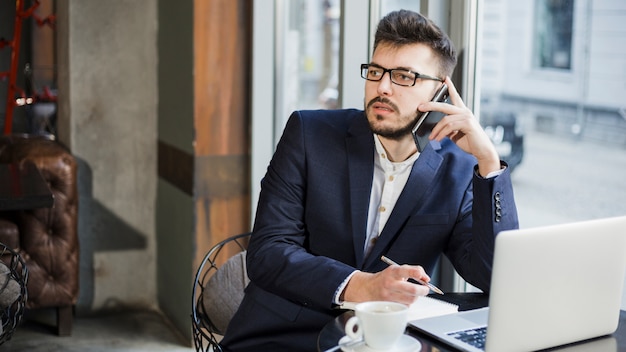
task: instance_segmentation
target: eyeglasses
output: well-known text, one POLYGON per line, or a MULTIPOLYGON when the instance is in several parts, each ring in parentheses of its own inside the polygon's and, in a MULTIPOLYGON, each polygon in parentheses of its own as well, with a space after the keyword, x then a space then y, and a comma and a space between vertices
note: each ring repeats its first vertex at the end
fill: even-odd
POLYGON ((414 86, 418 78, 420 79, 433 80, 443 82, 443 80, 439 78, 414 72, 404 69, 388 69, 372 64, 361 64, 361 77, 370 81, 381 81, 385 73, 389 72, 390 78, 392 83, 402 86, 414 86))

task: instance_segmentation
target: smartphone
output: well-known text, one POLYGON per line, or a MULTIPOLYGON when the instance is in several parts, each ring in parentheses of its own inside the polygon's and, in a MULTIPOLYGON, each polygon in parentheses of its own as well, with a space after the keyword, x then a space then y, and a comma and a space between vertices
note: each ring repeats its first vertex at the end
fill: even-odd
MULTIPOLYGON (((429 137, 434 126, 446 115, 437 111, 427 111, 420 114, 416 123, 412 129, 412 134, 417 148, 420 153, 425 149, 429 142, 429 137)), ((431 101, 438 102, 445 102, 448 98, 448 86, 444 83, 440 89, 435 94, 431 101)))

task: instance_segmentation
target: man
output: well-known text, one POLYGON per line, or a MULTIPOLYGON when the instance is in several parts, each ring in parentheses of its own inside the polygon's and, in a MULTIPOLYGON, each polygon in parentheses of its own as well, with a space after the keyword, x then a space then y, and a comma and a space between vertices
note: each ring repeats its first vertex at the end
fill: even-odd
POLYGON ((429 20, 412 11, 392 12, 381 20, 376 33, 372 61, 361 69, 365 80, 365 110, 301 111, 292 113, 263 181, 253 233, 247 254, 248 274, 251 280, 242 303, 222 341, 224 348, 231 351, 315 351, 318 332, 342 310, 336 308, 343 301, 389 300, 409 304, 428 292, 428 287, 407 282, 408 277, 430 281, 429 275, 442 253, 447 256, 464 279, 485 291, 489 289, 495 237, 499 231, 518 227, 517 216, 509 172, 471 111, 464 104, 449 77, 456 63, 456 53, 448 37, 429 20), (433 129, 430 144, 419 154, 410 131, 419 112, 431 110, 447 114, 433 129), (444 82, 449 86, 451 104, 429 102, 444 82), (389 266, 380 260, 382 254, 401 264, 389 266))

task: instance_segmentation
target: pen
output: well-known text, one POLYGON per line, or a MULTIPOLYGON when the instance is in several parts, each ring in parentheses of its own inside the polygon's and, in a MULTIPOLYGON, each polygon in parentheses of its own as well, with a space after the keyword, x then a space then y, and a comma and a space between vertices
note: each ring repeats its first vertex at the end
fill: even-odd
MULTIPOLYGON (((420 284, 428 286, 431 290, 437 293, 442 295, 444 294, 440 289, 433 285, 429 283, 427 283, 419 279, 412 279, 414 280, 420 284)), ((381 258, 382 261, 389 265, 400 265, 383 255, 381 258)))

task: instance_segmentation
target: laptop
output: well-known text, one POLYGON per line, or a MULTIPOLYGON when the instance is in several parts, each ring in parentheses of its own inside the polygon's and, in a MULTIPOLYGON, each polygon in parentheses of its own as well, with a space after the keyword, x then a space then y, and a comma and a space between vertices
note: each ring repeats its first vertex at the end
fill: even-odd
POLYGON ((618 326, 623 286, 626 270, 626 216, 541 227, 500 232, 496 238, 489 307, 447 315, 410 321, 408 327, 416 329, 463 351, 533 351, 571 343, 614 333, 618 326), (486 336, 481 337, 480 330, 486 330, 486 336))

